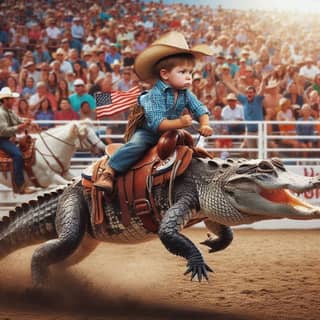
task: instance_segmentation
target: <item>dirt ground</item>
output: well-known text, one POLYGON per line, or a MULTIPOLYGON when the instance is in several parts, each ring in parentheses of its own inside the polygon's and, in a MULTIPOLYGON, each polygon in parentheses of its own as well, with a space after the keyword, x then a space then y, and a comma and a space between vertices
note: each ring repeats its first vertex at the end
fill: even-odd
MULTIPOLYGON (((30 260, 34 247, 19 250, 0 262, 0 320, 18 319, 31 320, 57 320, 148 319, 182 319, 186 320, 201 319, 220 320, 237 319, 290 319, 303 320, 320 319, 320 230, 288 230, 284 231, 236 230, 234 240, 229 249, 210 255, 205 247, 198 245, 202 252, 208 265, 214 268, 215 273, 211 274, 209 282, 190 282, 189 277, 183 275, 186 264, 184 260, 167 252, 158 239, 138 245, 118 245, 103 243, 84 261, 66 271, 57 271, 52 275, 53 289, 48 292, 37 293, 27 289, 30 285, 30 260)), ((184 232, 194 243, 198 243, 206 237, 206 230, 193 228, 184 232)))

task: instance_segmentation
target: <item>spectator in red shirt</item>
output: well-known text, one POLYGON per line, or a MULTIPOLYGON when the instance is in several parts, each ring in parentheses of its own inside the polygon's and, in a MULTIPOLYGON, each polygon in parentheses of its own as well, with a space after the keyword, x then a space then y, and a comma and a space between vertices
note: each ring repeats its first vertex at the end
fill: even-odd
POLYGON ((54 119, 57 120, 69 120, 67 121, 74 120, 78 120, 79 118, 79 117, 78 113, 71 108, 71 105, 68 99, 64 98, 62 98, 59 103, 58 109, 54 114, 54 119))

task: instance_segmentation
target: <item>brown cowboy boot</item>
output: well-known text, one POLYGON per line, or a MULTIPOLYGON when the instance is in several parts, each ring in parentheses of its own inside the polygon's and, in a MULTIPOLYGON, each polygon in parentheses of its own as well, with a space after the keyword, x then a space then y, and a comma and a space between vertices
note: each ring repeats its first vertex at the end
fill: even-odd
POLYGON ((28 187, 23 184, 22 186, 18 187, 17 193, 22 194, 31 194, 35 192, 36 191, 28 187))
POLYGON ((108 165, 107 165, 102 173, 95 182, 94 185, 96 187, 99 189, 103 189, 106 193, 111 194, 113 191, 114 183, 115 171, 108 165))

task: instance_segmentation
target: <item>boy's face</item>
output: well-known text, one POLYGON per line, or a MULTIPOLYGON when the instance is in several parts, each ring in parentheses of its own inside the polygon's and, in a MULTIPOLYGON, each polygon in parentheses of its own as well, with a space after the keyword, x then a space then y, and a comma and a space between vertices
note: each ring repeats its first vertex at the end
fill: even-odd
POLYGON ((183 65, 177 66, 175 67, 170 71, 163 69, 160 71, 160 75, 163 81, 165 82, 174 88, 178 90, 185 89, 191 86, 192 82, 192 76, 193 66, 191 65, 185 64, 183 65))

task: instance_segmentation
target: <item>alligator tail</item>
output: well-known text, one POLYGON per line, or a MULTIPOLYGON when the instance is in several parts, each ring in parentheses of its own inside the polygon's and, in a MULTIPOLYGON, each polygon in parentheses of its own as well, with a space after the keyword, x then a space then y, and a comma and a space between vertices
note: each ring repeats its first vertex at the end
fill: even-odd
POLYGON ((63 187, 54 191, 37 197, 37 199, 19 205, 0 221, 0 260, 12 252, 18 249, 52 239, 57 237, 55 226, 55 218, 59 199, 64 189, 63 187))

